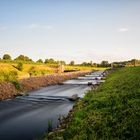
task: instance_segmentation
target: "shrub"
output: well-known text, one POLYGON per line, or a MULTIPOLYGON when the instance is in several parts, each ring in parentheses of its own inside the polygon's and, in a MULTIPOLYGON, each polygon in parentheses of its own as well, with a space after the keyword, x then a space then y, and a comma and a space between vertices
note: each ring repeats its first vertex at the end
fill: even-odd
POLYGON ((8 54, 4 54, 3 56, 3 60, 11 60, 11 56, 8 54))
POLYGON ((16 68, 20 71, 24 70, 23 69, 23 63, 19 62, 16 68))
POLYGON ((19 90, 23 87, 22 86, 18 81, 12 81, 12 83, 18 91, 19 90))
POLYGON ((36 72, 35 67, 33 66, 28 70, 30 71, 28 71, 30 76, 32 76, 35 75, 33 76, 37 75, 36 72))

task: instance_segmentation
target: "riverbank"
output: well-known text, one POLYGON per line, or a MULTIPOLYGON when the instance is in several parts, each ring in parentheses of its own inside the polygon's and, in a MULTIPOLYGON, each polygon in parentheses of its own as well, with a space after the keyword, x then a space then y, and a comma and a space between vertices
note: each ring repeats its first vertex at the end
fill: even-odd
POLYGON ((64 140, 75 140, 79 139, 82 140, 89 139, 87 140, 110 139, 118 139, 122 140, 125 139, 129 139, 133 140, 140 139, 140 128, 139 124, 140 120, 140 67, 132 67, 130 68, 124 68, 120 69, 113 73, 108 76, 106 82, 101 85, 95 90, 95 89, 87 93, 87 94, 83 100, 77 102, 73 109, 69 114, 67 118, 64 119, 60 127, 55 131, 48 134, 43 140, 55 140, 59 139, 64 140))
POLYGON ((44 76, 32 77, 23 79, 18 81, 6 82, 0 82, 0 100, 4 100, 7 99, 12 98, 19 95, 24 94, 30 91, 39 89, 39 88, 51 85, 59 84, 64 81, 67 80, 75 78, 79 76, 81 76, 89 73, 92 71, 87 70, 85 71, 81 71, 73 72, 58 74, 53 74, 44 76))

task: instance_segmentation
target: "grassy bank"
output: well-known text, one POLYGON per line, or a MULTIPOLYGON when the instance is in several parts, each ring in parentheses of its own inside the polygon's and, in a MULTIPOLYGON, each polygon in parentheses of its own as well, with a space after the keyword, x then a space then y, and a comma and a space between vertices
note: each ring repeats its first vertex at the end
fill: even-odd
MULTIPOLYGON (((58 73, 58 65, 56 64, 51 64, 35 63, 22 63, 22 69, 20 70, 19 71, 18 64, 20 64, 12 61, 5 61, 7 62, 0 61, 0 81, 10 81, 14 79, 14 80, 17 79, 29 78, 31 75, 34 76, 38 76, 52 74, 58 73)), ((75 71, 92 70, 103 70, 107 68, 101 68, 89 66, 73 66, 65 65, 65 71, 75 71)))
POLYGON ((57 72, 57 67, 49 66, 51 65, 41 64, 23 64, 23 68, 20 72, 20 70, 18 70, 17 65, 19 64, 13 63, 2 63, 1 61, 0 66, 0 81, 5 81, 2 79, 5 79, 5 75, 8 75, 6 76, 10 75, 10 72, 16 72, 17 74, 18 79, 26 78, 30 77, 30 72, 32 72, 32 75, 35 76, 43 75, 52 74, 57 72))
POLYGON ((89 92, 86 96, 83 101, 79 101, 74 108, 73 111, 65 121, 69 121, 61 127, 64 131, 57 131, 50 135, 45 139, 57 140, 59 138, 67 140, 120 140, 118 139, 124 140, 128 139, 133 140, 140 140, 140 67, 132 67, 130 68, 124 68, 116 71, 108 76, 106 82, 100 86, 97 90, 93 90, 89 92))
POLYGON ((58 84, 66 80, 72 79, 77 77, 80 76, 90 73, 92 71, 78 71, 76 72, 72 72, 59 74, 55 74, 40 76, 33 77, 27 78, 22 79, 17 81, 18 80, 12 81, 6 81, 0 82, 0 100, 4 100, 5 99, 14 97, 18 95, 20 95, 20 93, 24 93, 34 90, 36 90, 42 87, 46 87, 46 86, 58 84))

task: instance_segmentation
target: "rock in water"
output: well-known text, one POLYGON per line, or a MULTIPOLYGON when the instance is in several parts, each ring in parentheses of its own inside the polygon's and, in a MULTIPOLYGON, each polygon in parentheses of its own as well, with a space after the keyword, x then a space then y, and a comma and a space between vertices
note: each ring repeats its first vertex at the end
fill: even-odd
POLYGON ((68 99, 72 101, 77 101, 75 100, 79 99, 78 94, 75 94, 70 97, 68 99))

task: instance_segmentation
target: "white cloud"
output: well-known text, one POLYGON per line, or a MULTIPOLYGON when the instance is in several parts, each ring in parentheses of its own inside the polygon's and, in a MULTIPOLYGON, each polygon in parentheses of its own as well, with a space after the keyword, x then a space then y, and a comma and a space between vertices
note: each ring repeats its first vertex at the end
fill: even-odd
POLYGON ((119 27, 118 32, 128 32, 128 28, 120 28, 119 27))
POLYGON ((8 29, 6 28, 8 27, 0 25, 0 31, 4 31, 8 29))
POLYGON ((46 30, 52 29, 52 26, 48 25, 44 25, 36 24, 30 24, 28 27, 28 29, 33 29, 46 30))

